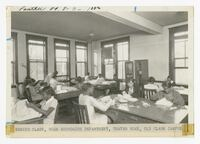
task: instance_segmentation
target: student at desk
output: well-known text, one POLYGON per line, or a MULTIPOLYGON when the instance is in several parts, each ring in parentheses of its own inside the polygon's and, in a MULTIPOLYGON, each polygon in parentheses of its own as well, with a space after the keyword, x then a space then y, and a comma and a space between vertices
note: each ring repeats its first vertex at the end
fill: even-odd
POLYGON ((40 113, 43 115, 47 116, 46 117, 43 121, 43 124, 54 124, 56 111, 57 109, 57 105, 58 103, 56 99, 52 95, 47 93, 48 94, 44 94, 43 97, 43 99, 38 105, 31 103, 28 102, 26 103, 27 107, 31 108, 40 113))
POLYGON ((154 77, 150 77, 149 80, 148 84, 144 85, 144 88, 147 89, 152 89, 158 91, 160 90, 159 86, 155 84, 155 78, 154 77))
POLYGON ((56 70, 52 75, 52 76, 49 81, 49 85, 55 90, 56 90, 56 86, 58 85, 58 80, 57 82, 56 77, 58 73, 56 70))
POLYGON ((162 86, 164 90, 162 91, 160 91, 154 95, 150 96, 150 99, 154 101, 161 100, 159 99, 165 98, 169 101, 171 101, 174 105, 178 106, 182 106, 186 104, 185 103, 183 97, 175 90, 171 87, 171 84, 166 81, 164 82, 163 82, 162 86))
POLYGON ((80 90, 81 90, 83 83, 83 81, 81 77, 80 76, 76 78, 75 83, 75 87, 80 90))
POLYGON ((84 79, 86 80, 84 81, 89 81, 90 79, 90 73, 88 72, 84 79))
POLYGON ((84 105, 88 106, 87 107, 89 118, 91 124, 105 124, 109 123, 109 120, 107 116, 106 115, 95 112, 95 108, 96 108, 102 111, 106 111, 111 105, 113 102, 114 101, 110 100, 105 104, 102 103, 98 101, 92 96, 93 94, 94 88, 90 83, 87 83, 83 84, 82 88, 83 92, 79 97, 79 104, 84 105))
POLYGON ((96 81, 97 84, 101 83, 105 81, 104 76, 103 78, 102 74, 98 74, 98 77, 96 81))

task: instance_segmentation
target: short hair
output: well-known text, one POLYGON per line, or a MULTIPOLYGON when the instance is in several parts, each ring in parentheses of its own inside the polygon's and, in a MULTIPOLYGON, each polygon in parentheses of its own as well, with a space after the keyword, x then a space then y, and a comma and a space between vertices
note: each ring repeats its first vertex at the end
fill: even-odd
POLYGON ((58 72, 56 70, 54 73, 53 71, 53 75, 52 78, 55 78, 57 76, 58 72))
POLYGON ((154 77, 150 77, 149 80, 149 82, 153 82, 154 83, 155 82, 155 78, 154 77))
POLYGON ((76 81, 80 83, 82 82, 82 78, 80 76, 76 78, 76 81))
POLYGON ((93 87, 93 85, 89 83, 84 83, 82 86, 82 91, 87 91, 88 89, 93 87))
POLYGON ((162 87, 166 87, 170 88, 172 86, 171 83, 170 83, 166 81, 165 80, 162 84, 162 87))

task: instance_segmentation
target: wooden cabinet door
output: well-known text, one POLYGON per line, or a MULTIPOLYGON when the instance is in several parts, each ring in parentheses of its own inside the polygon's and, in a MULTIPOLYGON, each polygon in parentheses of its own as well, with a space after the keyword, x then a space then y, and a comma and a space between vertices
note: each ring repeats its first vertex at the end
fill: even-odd
POLYGON ((135 60, 135 77, 136 83, 135 88, 136 92, 139 97, 144 97, 143 90, 143 86, 146 82, 147 83, 149 75, 148 72, 148 60, 135 60))
POLYGON ((148 60, 135 60, 135 74, 136 82, 140 81, 139 80, 140 75, 142 77, 140 78, 144 81, 143 82, 148 80, 149 76, 148 71, 148 60))

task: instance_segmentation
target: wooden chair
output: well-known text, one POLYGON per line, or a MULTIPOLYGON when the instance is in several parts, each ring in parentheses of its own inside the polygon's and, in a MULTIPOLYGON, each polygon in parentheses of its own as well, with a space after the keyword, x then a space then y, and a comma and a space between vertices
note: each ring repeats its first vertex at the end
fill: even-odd
POLYGON ((90 123, 89 120, 88 111, 86 106, 84 105, 77 104, 77 103, 73 101, 72 104, 73 102, 73 106, 75 111, 76 121, 80 124, 89 124, 90 123))
POLYGON ((145 98, 150 100, 150 96, 154 95, 156 92, 156 90, 154 89, 148 89, 144 88, 144 94, 145 98))

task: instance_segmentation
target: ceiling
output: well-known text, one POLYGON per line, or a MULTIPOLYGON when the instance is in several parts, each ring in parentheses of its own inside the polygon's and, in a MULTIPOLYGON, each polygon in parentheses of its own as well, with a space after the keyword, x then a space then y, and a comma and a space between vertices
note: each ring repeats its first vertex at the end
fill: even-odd
POLYGON ((165 26, 174 24, 187 21, 188 19, 187 12, 136 12, 136 14, 145 18, 149 20, 162 26, 165 26))
MULTIPOLYGON (((99 40, 117 36, 130 34, 137 33, 142 33, 142 31, 110 19, 91 12, 12 12, 11 19, 11 28, 13 29, 26 31, 43 34, 58 36, 78 39, 79 40, 83 40, 87 41, 94 40, 99 40), (95 36, 89 36, 92 32, 95 36)), ((187 20, 187 13, 181 12, 137 12, 136 14, 141 16, 149 20, 162 26, 170 25, 175 23, 182 22, 187 20)))
POLYGON ((20 12, 22 13, 13 12, 12 15, 11 19, 12 23, 11 25, 12 29, 15 29, 27 31, 58 36, 61 36, 75 38, 81 40, 90 40, 91 38, 90 33, 93 33, 94 35, 91 40, 97 40, 119 35, 130 34, 135 32, 138 31, 138 30, 117 22, 111 20, 93 13, 89 12, 20 12))

